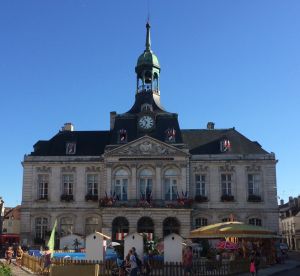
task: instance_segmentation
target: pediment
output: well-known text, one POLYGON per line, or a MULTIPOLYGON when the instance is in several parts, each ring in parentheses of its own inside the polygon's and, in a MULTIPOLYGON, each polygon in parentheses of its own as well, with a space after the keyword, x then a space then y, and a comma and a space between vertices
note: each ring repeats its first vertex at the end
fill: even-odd
POLYGON ((148 136, 144 136, 140 138, 125 145, 123 145, 110 151, 105 153, 106 156, 162 156, 188 156, 188 154, 182 150, 168 144, 160 141, 148 136))

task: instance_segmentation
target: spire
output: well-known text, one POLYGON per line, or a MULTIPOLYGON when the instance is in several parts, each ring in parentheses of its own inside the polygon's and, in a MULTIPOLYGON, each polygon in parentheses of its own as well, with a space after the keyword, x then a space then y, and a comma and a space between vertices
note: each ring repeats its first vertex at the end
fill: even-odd
POLYGON ((146 45, 146 51, 151 51, 151 44, 150 33, 150 29, 151 27, 148 20, 146 26, 147 30, 146 37, 146 42, 145 47, 146 45))

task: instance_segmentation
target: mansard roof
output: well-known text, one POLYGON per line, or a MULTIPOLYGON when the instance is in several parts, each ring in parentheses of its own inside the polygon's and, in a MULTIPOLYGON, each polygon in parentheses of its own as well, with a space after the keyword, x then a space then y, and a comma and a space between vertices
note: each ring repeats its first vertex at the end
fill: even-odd
POLYGON ((34 146, 34 152, 31 153, 31 155, 36 156, 62 156, 66 155, 66 143, 75 142, 76 144, 76 155, 81 156, 98 156, 103 154, 105 146, 109 143, 110 131, 61 131, 48 141, 38 141, 34 146))
POLYGON ((228 139, 231 143, 231 147, 230 154, 268 154, 268 152, 264 150, 258 142, 250 140, 237 131, 233 128, 228 129, 182 129, 181 132, 184 143, 188 146, 189 150, 192 155, 197 154, 228 154, 228 152, 220 152, 220 141, 224 139, 228 139))
MULTIPOLYGON (((210 130, 206 129, 185 129, 179 130, 178 136, 180 139, 176 141, 185 144, 191 155, 218 154, 222 155, 225 154, 269 154, 259 144, 259 143, 251 141, 233 128, 228 129, 214 129, 210 130), (231 143, 231 148, 230 152, 220 152, 220 141, 223 139, 228 139, 231 143)), ((76 142, 76 151, 75 156, 99 156, 104 153, 106 146, 118 144, 117 143, 116 131, 61 131, 48 141, 38 141, 34 146, 34 151, 30 154, 33 156, 66 156, 66 144, 72 142, 76 142)), ((128 127, 131 125, 132 129, 130 128, 128 132, 128 142, 133 141, 145 135, 143 134, 139 135, 135 129, 136 122, 130 124, 128 123, 128 127)), ((156 139, 164 142, 165 138, 163 130, 166 128, 162 127, 153 133, 148 135, 156 139)), ((162 121, 158 126, 163 124, 162 121)))

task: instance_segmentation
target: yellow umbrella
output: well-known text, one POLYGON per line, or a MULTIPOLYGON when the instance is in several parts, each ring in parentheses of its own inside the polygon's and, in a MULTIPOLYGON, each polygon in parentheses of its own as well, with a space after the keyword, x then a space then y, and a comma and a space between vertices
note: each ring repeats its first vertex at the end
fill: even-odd
POLYGON ((245 224, 241 222, 233 221, 227 222, 219 223, 202 227, 194 230, 190 234, 190 238, 225 238, 229 237, 246 238, 277 238, 276 233, 266 228, 259 226, 245 224))

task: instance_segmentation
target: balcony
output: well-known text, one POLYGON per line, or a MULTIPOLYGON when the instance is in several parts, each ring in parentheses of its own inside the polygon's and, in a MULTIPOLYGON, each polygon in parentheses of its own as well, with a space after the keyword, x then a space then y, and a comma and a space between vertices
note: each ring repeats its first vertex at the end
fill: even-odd
POLYGON ((170 201, 160 200, 149 200, 151 201, 143 200, 130 200, 126 201, 114 200, 108 198, 104 198, 99 200, 99 207, 102 208, 107 208, 105 207, 112 208, 159 208, 180 209, 188 209, 192 208, 193 203, 193 199, 179 200, 170 201))
POLYGON ((85 200, 87 201, 91 201, 96 202, 98 201, 98 195, 88 194, 85 196, 85 200))
POLYGON ((207 196, 201 195, 196 195, 194 199, 195 203, 201 203, 209 201, 208 200, 207 196))
POLYGON ((224 202, 233 202, 234 200, 234 196, 232 195, 225 194, 221 196, 221 201, 224 202))
POLYGON ((62 194, 64 195, 61 195, 61 201, 64 201, 69 202, 73 201, 73 195, 66 194, 62 194))
POLYGON ((256 195, 252 194, 253 195, 249 195, 248 198, 248 202, 261 202, 262 200, 260 195, 256 195))

